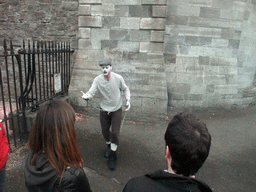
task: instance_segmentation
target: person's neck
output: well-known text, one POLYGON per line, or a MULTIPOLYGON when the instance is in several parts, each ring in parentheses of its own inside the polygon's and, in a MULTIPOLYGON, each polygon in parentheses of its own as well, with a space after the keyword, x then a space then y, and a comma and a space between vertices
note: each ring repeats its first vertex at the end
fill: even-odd
POLYGON ((107 80, 109 80, 111 76, 111 72, 110 71, 108 75, 104 75, 104 78, 107 80))
MULTIPOLYGON (((170 173, 181 176, 185 176, 184 175, 175 173, 175 171, 170 167, 172 166, 168 166, 168 170, 166 170, 170 173)), ((195 178, 195 175, 191 175, 188 177, 195 178)))

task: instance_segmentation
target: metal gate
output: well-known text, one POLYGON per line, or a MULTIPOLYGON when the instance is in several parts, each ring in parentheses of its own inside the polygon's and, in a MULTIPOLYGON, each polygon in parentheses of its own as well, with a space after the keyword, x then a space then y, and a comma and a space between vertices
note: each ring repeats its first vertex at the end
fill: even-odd
POLYGON ((68 91, 72 69, 71 62, 71 55, 74 51, 70 50, 70 43, 63 42, 43 41, 27 41, 23 40, 23 45, 14 45, 11 40, 4 40, 3 49, 3 54, 0 52, 0 92, 1 90, 0 99, 0 118, 5 126, 11 150, 26 143, 28 134, 26 116, 26 111, 30 110, 35 111, 38 109, 40 104, 50 99, 60 95, 65 95, 68 91))

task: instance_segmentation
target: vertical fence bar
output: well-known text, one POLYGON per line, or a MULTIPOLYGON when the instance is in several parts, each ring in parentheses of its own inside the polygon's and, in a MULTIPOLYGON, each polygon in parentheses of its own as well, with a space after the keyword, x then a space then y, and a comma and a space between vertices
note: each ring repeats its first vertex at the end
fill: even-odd
MULTIPOLYGON (((8 57, 7 59, 8 54, 6 41, 4 41, 4 47, 5 63, 6 71, 7 81, 8 97, 9 104, 10 110, 10 112, 8 116, 11 117, 13 117, 12 107, 11 100, 10 82, 9 80, 10 80, 9 74, 8 63, 8 57)), ((13 129, 14 143, 16 148, 17 145, 16 140, 16 136, 15 129, 13 129)), ((14 128, 14 123, 13 118, 10 118, 11 127, 14 128)))
MULTIPOLYGON (((0 78, 1 94, 3 107, 4 117, 5 126, 8 140, 10 144, 10 135, 7 122, 6 108, 5 101, 3 86, 2 71, 0 67, 0 78)), ((5 45, 5 42, 4 43, 5 45)), ((11 149, 11 146, 10 147, 11 149)))

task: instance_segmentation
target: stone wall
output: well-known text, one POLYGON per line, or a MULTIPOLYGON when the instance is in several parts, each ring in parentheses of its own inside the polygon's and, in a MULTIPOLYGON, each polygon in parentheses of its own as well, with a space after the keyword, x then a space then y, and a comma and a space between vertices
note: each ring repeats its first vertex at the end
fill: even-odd
MULTIPOLYGON (((113 71, 122 75, 130 89, 131 93, 131 109, 127 116, 136 120, 143 118, 149 119, 162 118, 167 114, 167 91, 163 49, 165 28, 166 16, 166 1, 146 0, 116 0, 112 1, 100 0, 79 0, 79 13, 78 22, 79 28, 78 53, 71 84, 69 94, 73 105, 82 106, 88 105, 81 97, 80 90, 87 91, 96 75, 101 73, 98 63, 101 58, 107 57, 113 60, 113 71)), ((97 104, 97 100, 91 101, 97 104)))
POLYGON ((169 0, 168 3, 168 13, 166 25, 166 31, 164 51, 166 60, 166 70, 169 104, 170 108, 229 108, 246 107, 251 104, 255 103, 256 88, 253 84, 256 66, 255 60, 256 42, 256 31, 255 18, 256 14, 255 1, 211 0, 196 0, 174 1, 169 0), (169 56, 172 59, 168 60, 169 56))
MULTIPOLYGON (((245 107, 256 103, 256 66, 255 62, 256 36, 256 0, 250 0, 124 0, 23 0, 1 0, 0 5, 0 52, 2 49, 3 39, 13 39, 17 48, 21 43, 23 39, 28 39, 62 41, 71 41, 72 48, 76 50, 74 57, 75 64, 70 89, 70 98, 72 104, 83 107, 87 105, 81 98, 80 90, 87 91, 96 75, 101 74, 97 63, 101 57, 110 57, 113 61, 113 70, 123 76, 131 90, 131 102, 132 106, 129 116, 135 119, 146 118, 151 119, 165 116, 168 108, 172 110, 180 110, 186 108, 197 108, 201 109, 212 108, 234 108, 245 107)), ((93 102, 97 104, 97 96, 93 102)))

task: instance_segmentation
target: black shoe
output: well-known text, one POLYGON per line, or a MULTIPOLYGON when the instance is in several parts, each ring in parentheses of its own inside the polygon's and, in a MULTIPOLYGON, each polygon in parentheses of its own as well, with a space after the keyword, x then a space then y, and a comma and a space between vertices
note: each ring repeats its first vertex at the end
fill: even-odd
POLYGON ((116 151, 113 151, 111 150, 108 160, 108 168, 111 170, 115 170, 117 163, 117 156, 116 151))
POLYGON ((109 157, 111 151, 110 146, 110 144, 108 144, 104 154, 104 157, 107 158, 109 157))

